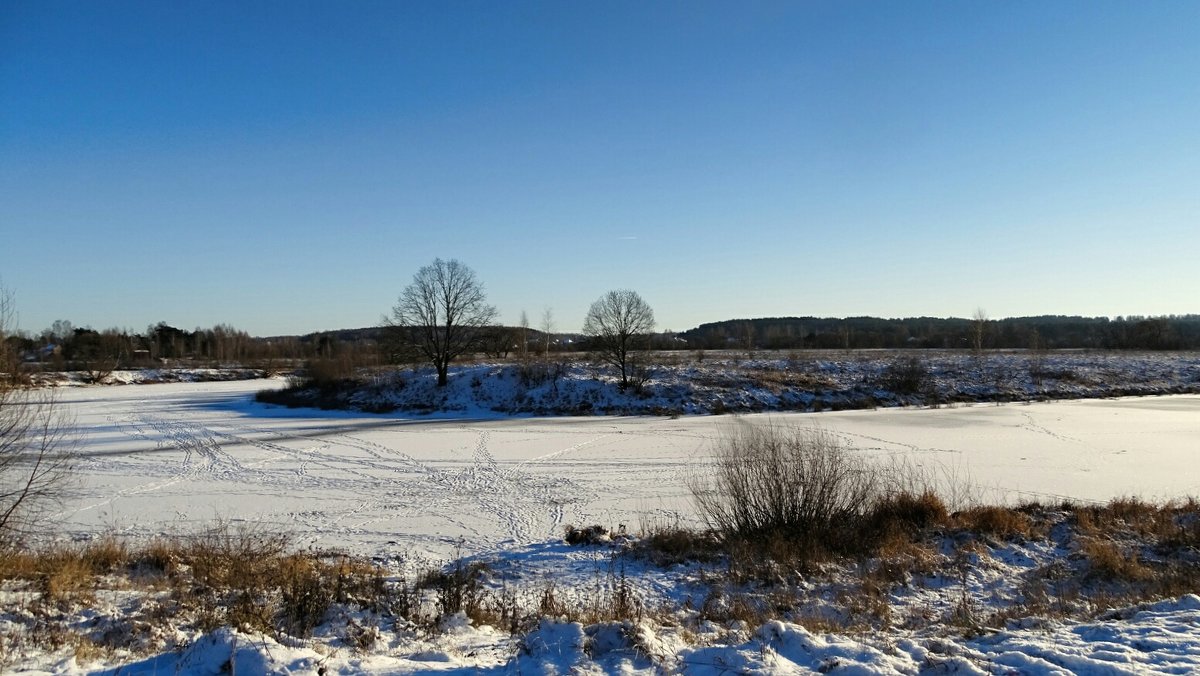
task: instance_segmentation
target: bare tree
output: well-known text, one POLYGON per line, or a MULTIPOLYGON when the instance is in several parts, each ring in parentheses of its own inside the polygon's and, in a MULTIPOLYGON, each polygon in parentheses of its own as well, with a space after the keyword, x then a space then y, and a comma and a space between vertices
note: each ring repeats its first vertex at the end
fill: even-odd
POLYGON ((977 308, 972 317, 971 332, 972 350, 977 357, 982 356, 984 341, 988 319, 986 311, 982 308, 977 308))
POLYGON ((525 310, 521 310, 521 322, 518 329, 521 339, 521 360, 523 361, 529 357, 529 315, 525 314, 525 310))
POLYGON ((635 358, 638 346, 644 348, 655 323, 652 309, 636 292, 629 290, 614 290, 607 293, 591 305, 584 322, 582 332, 589 337, 596 353, 601 360, 619 369, 621 374, 621 389, 628 387, 638 367, 635 358))
POLYGON ((553 309, 547 306, 543 312, 540 328, 543 335, 542 354, 548 355, 552 342, 552 338, 555 328, 553 309))
POLYGON ((1039 333, 1035 327, 1029 330, 1028 339, 1028 371, 1034 386, 1040 389, 1043 383, 1043 379, 1045 375, 1046 346, 1039 333))
POLYGON ((31 389, 19 378, 20 359, 7 338, 15 316, 13 297, 7 290, 0 288, 0 546, 10 546, 32 532, 39 519, 59 498, 69 475, 73 454, 69 452, 67 433, 69 426, 57 406, 53 395, 31 389))
POLYGON ((487 304, 483 286, 470 268, 456 260, 443 261, 439 258, 429 265, 421 268, 413 277, 413 281, 400 295, 388 323, 399 330, 401 341, 433 365, 437 371, 439 387, 447 384, 448 364, 461 355, 475 351, 487 328, 497 315, 495 307, 487 304))

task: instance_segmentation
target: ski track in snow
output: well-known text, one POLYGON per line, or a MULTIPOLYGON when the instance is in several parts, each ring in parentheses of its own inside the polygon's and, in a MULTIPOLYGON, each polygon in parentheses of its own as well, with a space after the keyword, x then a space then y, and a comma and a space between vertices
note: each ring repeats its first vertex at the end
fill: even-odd
MULTIPOLYGON (((521 462, 501 464, 489 449, 490 429, 479 430, 470 463, 463 467, 441 467, 418 460, 392 445, 345 433, 291 434, 256 424, 239 424, 230 419, 207 420, 171 409, 105 415, 105 419, 129 440, 152 448, 104 458, 87 457, 91 473, 134 477, 165 473, 165 478, 131 484, 100 500, 80 504, 59 516, 71 518, 126 499, 166 491, 181 484, 232 484, 273 488, 280 492, 333 493, 347 497, 334 509, 286 509, 284 518, 312 545, 330 535, 352 536, 389 521, 436 516, 472 541, 527 543, 551 537, 561 531, 568 504, 583 508, 596 494, 568 477, 526 470, 534 467, 545 469, 552 461, 603 439, 603 435, 521 462), (287 465, 285 471, 271 471, 269 465, 287 465)), ((394 435, 393 442, 401 442, 412 435, 394 435)))

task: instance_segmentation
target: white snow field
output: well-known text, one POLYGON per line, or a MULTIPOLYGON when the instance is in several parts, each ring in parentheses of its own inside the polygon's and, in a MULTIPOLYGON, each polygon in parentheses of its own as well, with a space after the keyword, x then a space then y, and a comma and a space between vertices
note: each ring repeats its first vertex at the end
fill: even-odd
POLYGON ((57 520, 71 534, 106 531, 132 535, 185 532, 221 519, 295 533, 297 545, 342 548, 357 554, 387 558, 472 553, 560 537, 565 524, 619 526, 696 522, 685 480, 690 472, 701 471, 715 440, 739 419, 756 423, 821 426, 864 454, 900 457, 970 486, 971 495, 981 500, 1104 501, 1120 495, 1154 499, 1199 495, 1200 395, 1041 403, 740 416, 535 418, 421 418, 282 408, 253 402, 253 392, 280 382, 259 380, 60 389, 59 396, 81 433, 79 483, 57 520))
MULTIPOLYGON (((537 595, 554 588, 565 603, 584 604, 614 585, 614 551, 603 546, 571 547, 561 543, 564 524, 602 524, 610 527, 697 523, 685 482, 690 472, 702 471, 715 439, 738 422, 821 426, 864 455, 901 458, 963 483, 980 500, 1102 501, 1128 495, 1154 499, 1200 494, 1200 471, 1194 466, 1200 433, 1200 396, 747 416, 538 418, 460 417, 437 419, 279 408, 253 402, 253 392, 282 380, 63 388, 58 395, 83 435, 78 482, 56 525, 75 539, 108 532, 142 537, 201 529, 219 519, 290 532, 297 546, 344 549, 410 573, 462 553, 486 559, 493 578, 537 608, 537 595)), ((224 627, 205 634, 189 627, 163 627, 164 647, 141 654, 118 650, 82 662, 69 649, 30 649, 9 666, 30 674, 375 674, 567 673, 1146 674, 1200 673, 1200 597, 1192 595, 1089 615, 1089 621, 1024 616, 978 634, 937 628, 959 603, 985 614, 1018 601, 1019 581, 1058 561, 1078 560, 1077 554, 1052 539, 981 544, 970 571, 959 581, 935 576, 894 589, 887 598, 898 618, 890 631, 817 632, 792 623, 703 622, 689 629, 668 618, 586 625, 548 618, 522 638, 454 615, 432 634, 359 611, 333 611, 310 638, 276 637, 224 627), (351 623, 378 626, 378 641, 360 651, 341 639, 351 623), (905 626, 906 614, 934 618, 922 629, 905 626)), ((692 563, 665 568, 631 559, 620 570, 648 609, 661 599, 682 614, 701 603, 721 574, 692 563)), ((133 600, 118 588, 59 620, 87 634, 120 626, 133 600)), ((835 576, 831 582, 807 581, 808 613, 833 617, 848 611, 838 585, 854 592, 853 578, 835 576)), ((0 634, 20 626, 32 592, 15 588, 0 595, 12 613, 0 612, 0 634)))

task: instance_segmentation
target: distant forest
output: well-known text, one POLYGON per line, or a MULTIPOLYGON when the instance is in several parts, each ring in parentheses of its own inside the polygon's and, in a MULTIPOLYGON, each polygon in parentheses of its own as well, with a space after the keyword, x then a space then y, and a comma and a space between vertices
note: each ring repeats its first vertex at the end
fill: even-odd
POLYGON ((1161 317, 1107 317, 1045 316, 998 319, 920 318, 886 319, 871 317, 832 318, 795 317, 730 320, 705 324, 677 335, 692 349, 758 348, 763 349, 872 349, 884 348, 973 349, 977 340, 981 349, 1128 349, 1167 350, 1200 349, 1200 315, 1178 315, 1161 317))
MULTIPOLYGON (((1050 316, 997 319, 928 318, 885 319, 870 317, 834 318, 795 317, 730 320, 706 324, 682 333, 660 333, 649 336, 649 346, 661 350, 735 349, 744 350, 852 349, 1081 349, 1200 350, 1200 314, 1179 316, 1098 318, 1050 316)), ((40 334, 18 333, 1 337, 22 361, 56 369, 110 371, 115 368, 172 364, 213 365, 238 364, 267 369, 284 368, 302 361, 336 359, 359 365, 379 365, 401 361, 386 328, 376 327, 319 332, 300 336, 255 337, 228 325, 188 331, 159 322, 140 333, 117 329, 79 328, 62 319, 40 334)), ((489 328, 481 345, 483 355, 494 358, 533 353, 589 350, 586 338, 574 333, 555 333, 552 337, 532 329, 497 326, 489 328)))

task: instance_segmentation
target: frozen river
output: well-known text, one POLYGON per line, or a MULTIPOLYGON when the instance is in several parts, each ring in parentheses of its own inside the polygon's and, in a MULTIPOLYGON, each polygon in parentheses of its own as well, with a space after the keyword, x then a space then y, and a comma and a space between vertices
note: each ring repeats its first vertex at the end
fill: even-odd
MULTIPOLYGON (((78 480, 59 517, 60 525, 74 535, 108 530, 135 535, 193 531, 220 519, 292 532, 298 546, 337 547, 368 555, 448 555, 457 545, 470 552, 542 540, 561 534, 564 524, 641 525, 693 519, 686 477, 702 465, 716 438, 735 421, 732 417, 654 418, 524 418, 438 420, 276 408, 254 403, 253 392, 279 382, 242 381, 214 383, 112 386, 61 390, 60 396, 82 434, 78 480)), ((982 499, 1103 500, 1122 495, 1161 498, 1200 494, 1200 395, 1153 398, 773 415, 775 424, 818 425, 865 454, 897 456, 970 484, 972 494, 982 499)), ((759 423, 769 416, 745 416, 759 423)))

